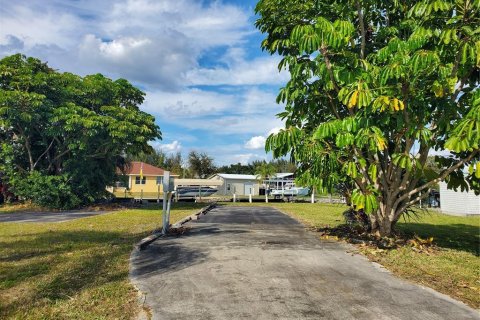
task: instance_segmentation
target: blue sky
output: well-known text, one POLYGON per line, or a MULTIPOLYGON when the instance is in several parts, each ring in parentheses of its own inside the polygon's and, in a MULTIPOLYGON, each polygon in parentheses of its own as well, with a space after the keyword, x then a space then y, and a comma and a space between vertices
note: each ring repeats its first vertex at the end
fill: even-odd
POLYGON ((151 143, 155 147, 170 153, 180 151, 186 155, 191 149, 209 153, 218 165, 240 162, 244 163, 268 157, 264 151, 264 141, 270 132, 274 132, 284 125, 274 116, 283 109, 274 102, 278 89, 289 79, 286 73, 279 74, 277 68, 279 58, 260 51, 260 41, 264 38, 254 27, 254 8, 256 1, 135 0, 107 1, 90 0, 52 1, 41 0, 15 1, 0 0, 0 57, 20 52, 46 61, 54 68, 83 75, 94 73, 102 73, 111 78, 125 78, 146 92, 146 102, 140 107, 155 116, 163 134, 163 140, 151 143))

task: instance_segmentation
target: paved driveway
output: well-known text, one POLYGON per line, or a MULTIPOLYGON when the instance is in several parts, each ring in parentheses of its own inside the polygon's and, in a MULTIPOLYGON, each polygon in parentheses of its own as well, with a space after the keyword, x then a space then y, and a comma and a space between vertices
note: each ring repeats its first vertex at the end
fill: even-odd
POLYGON ((294 220, 272 208, 250 207, 219 207, 187 225, 192 228, 185 236, 157 240, 144 251, 135 251, 131 258, 131 276, 133 281, 146 296, 145 303, 152 308, 154 319, 371 319, 480 319, 477 311, 432 290, 408 283, 399 279, 360 256, 346 253, 350 247, 334 242, 321 241, 294 220))
POLYGON ((66 212, 26 212, 4 213, 0 213, 0 222, 58 222, 81 218, 91 216, 107 213, 107 211, 70 211, 66 212))

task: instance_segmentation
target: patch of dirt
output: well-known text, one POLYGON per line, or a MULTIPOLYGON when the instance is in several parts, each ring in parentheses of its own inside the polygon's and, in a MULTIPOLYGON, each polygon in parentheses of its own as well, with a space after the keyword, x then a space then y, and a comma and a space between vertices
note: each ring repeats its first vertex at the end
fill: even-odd
POLYGON ((364 229, 358 226, 341 225, 333 228, 327 226, 323 228, 313 228, 313 231, 320 233, 320 238, 326 240, 342 240, 355 245, 361 249, 370 249, 369 252, 380 252, 383 250, 389 250, 407 246, 411 248, 415 252, 428 254, 433 254, 441 249, 434 244, 434 238, 423 239, 416 235, 413 236, 413 237, 398 233, 391 237, 382 237, 376 234, 365 232, 364 229))

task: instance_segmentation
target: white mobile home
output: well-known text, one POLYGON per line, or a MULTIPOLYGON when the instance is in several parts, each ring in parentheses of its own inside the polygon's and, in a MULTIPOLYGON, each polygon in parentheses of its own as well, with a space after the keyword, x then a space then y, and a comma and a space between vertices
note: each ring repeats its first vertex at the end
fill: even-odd
POLYGON ((259 195, 260 184, 255 175, 237 174, 228 174, 220 173, 213 175, 210 179, 214 180, 218 180, 222 182, 218 189, 217 195, 233 195, 234 193, 239 196, 252 194, 253 195, 259 195))
POLYGON ((452 215, 480 215, 480 196, 475 195, 474 191, 464 192, 452 190, 447 189, 447 184, 444 182, 440 182, 440 202, 441 212, 452 215))

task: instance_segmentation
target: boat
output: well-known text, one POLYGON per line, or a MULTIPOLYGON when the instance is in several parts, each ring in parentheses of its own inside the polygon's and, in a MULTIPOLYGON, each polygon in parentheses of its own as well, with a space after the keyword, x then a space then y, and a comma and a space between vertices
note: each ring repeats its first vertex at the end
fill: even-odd
POLYGON ((179 198, 187 198, 202 197, 206 197, 211 195, 217 192, 218 190, 213 188, 207 187, 178 187, 176 191, 178 195, 179 198))
POLYGON ((274 196, 275 199, 278 199, 284 197, 305 196, 306 196, 310 193, 310 188, 306 187, 296 187, 293 186, 282 189, 277 189, 271 190, 270 195, 274 196))

